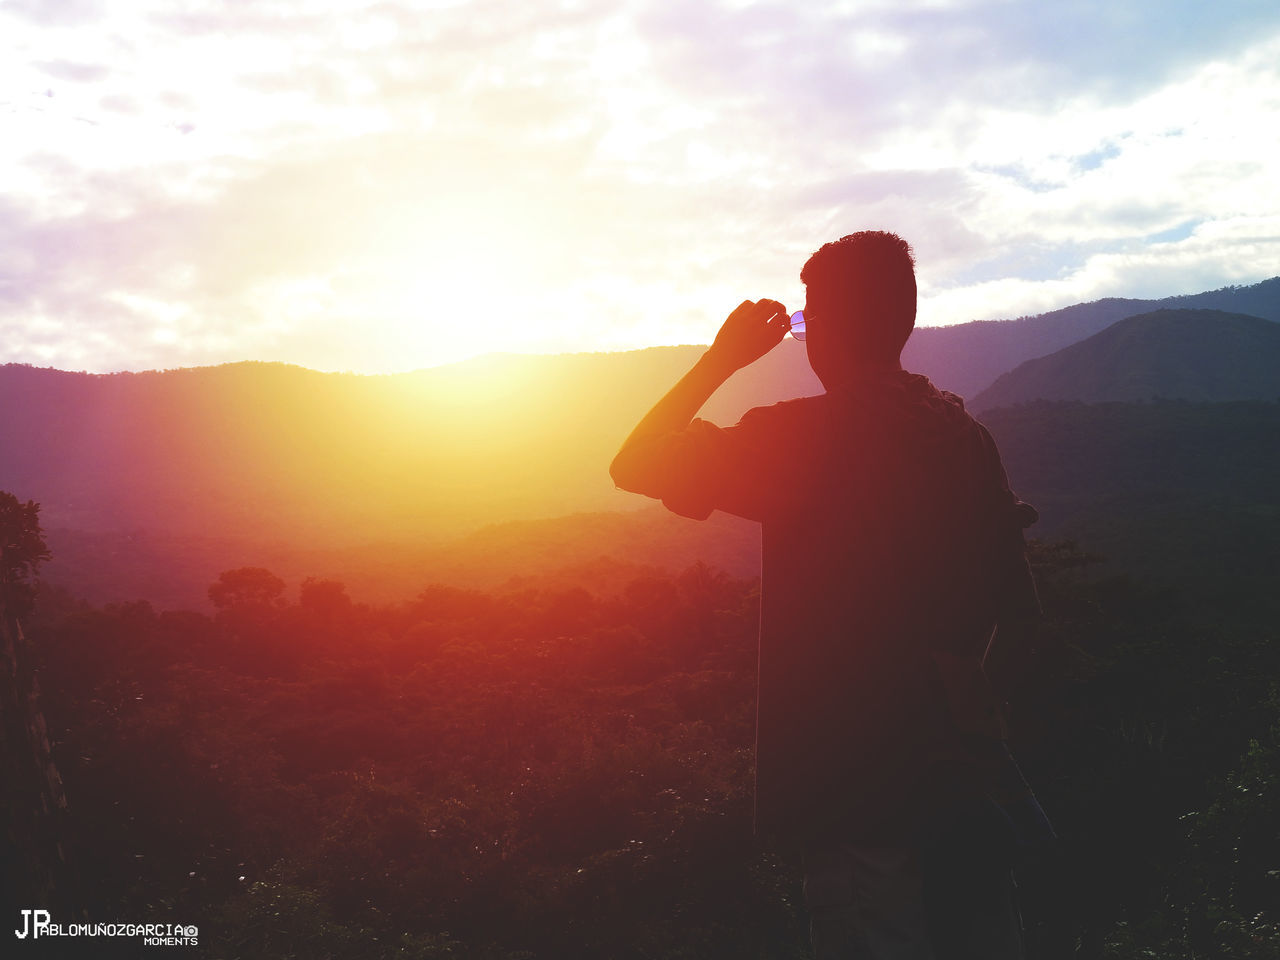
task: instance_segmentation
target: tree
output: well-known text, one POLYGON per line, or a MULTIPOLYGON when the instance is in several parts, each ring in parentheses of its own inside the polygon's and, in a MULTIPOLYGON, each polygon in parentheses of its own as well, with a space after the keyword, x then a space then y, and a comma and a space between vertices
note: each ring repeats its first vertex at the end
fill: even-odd
POLYGON ((33 501, 22 502, 11 493, 0 491, 0 608, 13 617, 23 617, 30 612, 34 599, 35 575, 39 564, 50 559, 51 555, 43 538, 38 517, 40 505, 33 501))
POLYGON ((262 567, 244 567, 222 572, 208 590, 208 598, 218 609, 279 606, 282 602, 285 584, 281 578, 262 567))
POLYGON ((0 491, 0 822, 4 837, 0 842, 0 886, 13 902, 68 905, 65 864, 62 847, 62 820, 65 801, 61 778, 53 762, 45 718, 39 704, 39 687, 33 666, 34 655, 18 621, 30 612, 34 602, 35 574, 39 564, 51 558, 38 521, 39 505, 33 501, 21 502, 13 494, 0 491))
POLYGON ((322 617, 333 618, 349 612, 352 607, 352 602, 343 583, 335 580, 307 577, 300 586, 299 604, 303 609, 311 611, 322 617))

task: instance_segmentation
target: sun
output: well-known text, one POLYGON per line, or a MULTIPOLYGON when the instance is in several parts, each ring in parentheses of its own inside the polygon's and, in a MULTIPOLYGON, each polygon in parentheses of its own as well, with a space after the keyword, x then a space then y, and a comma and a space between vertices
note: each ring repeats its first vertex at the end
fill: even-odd
POLYGON ((367 262, 360 295, 369 300, 368 309, 383 329, 388 367, 402 370, 447 363, 482 354, 517 350, 530 341, 531 310, 545 298, 529 252, 527 226, 508 211, 497 211, 481 202, 456 200, 424 211, 408 229, 394 231, 367 262))

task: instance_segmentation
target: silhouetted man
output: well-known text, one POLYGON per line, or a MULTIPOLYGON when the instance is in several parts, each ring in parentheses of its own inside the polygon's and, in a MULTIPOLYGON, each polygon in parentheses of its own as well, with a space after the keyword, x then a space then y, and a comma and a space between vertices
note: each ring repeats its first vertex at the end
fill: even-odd
POLYGON ((993 440, 956 397, 901 367, 900 353, 915 324, 914 259, 907 243, 895 234, 862 231, 821 247, 800 272, 806 288, 802 338, 825 393, 749 410, 735 426, 724 428, 694 417, 718 386, 782 342, 792 323, 776 300, 746 301, 730 314, 710 348, 634 429, 611 466, 619 487, 660 499, 674 512, 700 520, 718 509, 762 523, 762 586, 757 731, 756 832, 799 840, 805 848, 805 890, 816 957, 1017 958, 1023 952, 1009 869, 1012 832, 997 800, 1011 775, 1000 714, 982 665, 989 647, 1015 645, 1039 613, 1021 535, 1036 513, 1012 494, 993 440))

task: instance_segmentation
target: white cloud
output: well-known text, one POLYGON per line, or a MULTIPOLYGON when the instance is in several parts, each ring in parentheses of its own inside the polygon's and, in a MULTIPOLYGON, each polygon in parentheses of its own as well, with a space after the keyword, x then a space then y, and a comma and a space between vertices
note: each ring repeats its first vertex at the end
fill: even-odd
POLYGON ((253 358, 382 371, 443 361, 480 349, 605 349, 710 339, 724 313, 746 295, 798 299, 798 266, 822 242, 859 227, 896 228, 917 247, 924 323, 1026 314, 1100 296, 1159 296, 1260 279, 1277 272, 1277 111, 1280 105, 1280 12, 1228 3, 1203 19, 1196 4, 1040 6, 1010 2, 668 4, 659 0, 590 0, 581 4, 341 2, 323 5, 280 3, 231 8, 209 2, 84 5, 56 18, 24 4, 0 6, 0 85, 11 93, 0 109, 0 326, 11 358, 108 370, 253 358), (439 314, 467 317, 435 337, 421 332, 439 314))

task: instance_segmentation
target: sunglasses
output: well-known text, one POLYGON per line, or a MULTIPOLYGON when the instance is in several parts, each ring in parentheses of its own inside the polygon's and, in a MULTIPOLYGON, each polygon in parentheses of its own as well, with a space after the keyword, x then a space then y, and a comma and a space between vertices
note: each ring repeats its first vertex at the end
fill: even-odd
POLYGON ((789 331, 794 338, 799 341, 804 341, 806 337, 806 320, 803 309, 791 314, 789 331))

